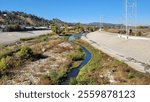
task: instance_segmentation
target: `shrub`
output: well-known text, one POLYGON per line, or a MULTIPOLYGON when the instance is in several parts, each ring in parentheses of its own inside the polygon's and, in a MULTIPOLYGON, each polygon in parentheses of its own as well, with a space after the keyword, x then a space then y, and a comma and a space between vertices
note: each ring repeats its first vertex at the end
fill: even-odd
POLYGON ((51 84, 55 84, 59 82, 57 82, 58 80, 58 73, 55 71, 51 71, 47 77, 48 77, 51 82, 51 84))
POLYGON ((142 32, 139 31, 137 34, 137 36, 142 36, 142 32))
POLYGON ((76 78, 71 78, 69 82, 70 85, 75 85, 79 83, 77 81, 76 78))
POLYGON ((46 36, 42 38, 42 41, 48 41, 48 36, 46 36))
POLYGON ((76 47, 75 45, 75 50, 80 51, 82 51, 81 47, 78 45, 76 47))
POLYGON ((0 61, 0 72, 6 69, 7 67, 6 59, 4 58, 3 57, 0 61))
POLYGON ((20 41, 27 41, 35 39, 31 37, 32 38, 21 38, 20 41))
POLYGON ((94 78, 90 77, 89 78, 86 74, 85 76, 83 75, 84 76, 77 77, 78 84, 81 85, 96 85, 96 80, 94 78))
POLYGON ((65 68, 60 68, 62 69, 56 70, 51 71, 47 77, 48 77, 51 82, 51 84, 57 84, 61 83, 64 77, 66 77, 67 73, 67 69, 65 68))
POLYGON ((20 51, 19 51, 14 55, 18 58, 23 59, 27 59, 31 57, 32 57, 33 53, 31 49, 29 47, 25 46, 21 46, 20 51))
POLYGON ((129 72, 128 77, 128 79, 131 79, 135 77, 135 73, 133 72, 129 72))
POLYGON ((58 73, 58 80, 59 78, 61 82, 61 79, 67 76, 66 72, 67 74, 67 69, 65 68, 61 68, 58 73))
POLYGON ((49 36, 48 38, 49 35, 41 35, 39 36, 38 36, 36 40, 43 41, 48 41, 49 36))
POLYGON ((84 59, 85 55, 85 53, 83 52, 77 52, 69 54, 68 53, 68 58, 72 60, 73 61, 79 61, 84 59))
POLYGON ((84 59, 85 57, 85 53, 78 44, 77 46, 76 44, 75 49, 76 51, 73 53, 68 54, 68 58, 72 60, 73 61, 80 61, 84 59))

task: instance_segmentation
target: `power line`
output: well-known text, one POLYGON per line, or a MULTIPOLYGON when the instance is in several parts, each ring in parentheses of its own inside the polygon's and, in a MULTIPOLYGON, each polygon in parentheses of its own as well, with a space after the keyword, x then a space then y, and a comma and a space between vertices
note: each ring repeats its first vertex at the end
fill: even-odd
POLYGON ((99 24, 100 28, 99 31, 102 31, 103 29, 103 28, 104 24, 103 26, 104 20, 103 22, 104 18, 102 15, 100 18, 100 26, 99 24))
POLYGON ((135 28, 136 24, 136 14, 137 4, 137 0, 125 0, 125 17, 126 21, 125 19, 126 33, 128 39, 129 35, 131 32, 133 28, 133 25, 135 28))

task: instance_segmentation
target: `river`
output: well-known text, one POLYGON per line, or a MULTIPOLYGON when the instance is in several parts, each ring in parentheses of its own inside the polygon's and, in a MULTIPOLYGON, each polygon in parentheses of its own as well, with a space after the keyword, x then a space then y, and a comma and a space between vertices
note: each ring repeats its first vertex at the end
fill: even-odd
MULTIPOLYGON (((72 69, 71 70, 71 71, 67 73, 67 77, 65 79, 61 84, 62 85, 68 85, 69 84, 69 80, 72 78, 76 78, 80 71, 81 68, 82 70, 83 66, 84 66, 90 61, 91 57, 92 57, 90 52, 83 46, 79 44, 78 44, 85 53, 86 56, 85 57, 81 64, 79 66, 72 69)), ((81 36, 81 34, 76 34, 78 35, 73 35, 69 37, 69 41, 74 41, 76 38, 81 36)), ((76 42, 75 44, 77 44, 76 42)))

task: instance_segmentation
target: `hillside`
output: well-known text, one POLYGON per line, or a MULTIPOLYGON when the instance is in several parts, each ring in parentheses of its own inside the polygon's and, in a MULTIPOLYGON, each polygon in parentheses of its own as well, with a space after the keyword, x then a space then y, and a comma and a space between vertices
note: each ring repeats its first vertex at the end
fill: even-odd
POLYGON ((49 20, 43 19, 45 18, 38 17, 34 15, 29 14, 22 12, 20 12, 16 11, 18 12, 12 11, 13 12, 5 11, 0 11, 0 25, 11 25, 15 24, 15 25, 30 26, 45 26, 43 25, 48 26, 49 24, 49 20))
POLYGON ((9 12, 11 11, 0 11, 0 25, 15 25, 30 26, 49 26, 50 24, 54 24, 58 26, 70 25, 74 25, 73 23, 69 23, 62 21, 59 19, 55 18, 51 20, 48 20, 34 15, 25 13, 23 12, 15 11, 9 12))
MULTIPOLYGON (((62 26, 67 25, 72 26, 77 24, 79 23, 70 23, 62 21, 59 19, 55 18, 51 20, 48 20, 34 15, 25 13, 23 12, 15 11, 9 12, 11 11, 0 11, 0 25, 11 25, 16 24, 14 25, 30 26, 49 26, 50 24, 54 24, 58 26, 62 26)), ((121 24, 115 24, 107 23, 103 23, 103 26, 116 27, 124 26, 121 24)), ((88 25, 94 26, 98 26, 102 25, 98 22, 91 22, 93 23, 83 24, 79 24, 82 25, 88 25)))
MULTIPOLYGON (((97 27, 98 28, 101 24, 98 22, 89 23, 85 24, 81 23, 75 23, 65 22, 59 19, 55 18, 51 20, 48 20, 31 14, 23 13, 25 12, 13 11, 0 11, 0 31, 6 32, 15 31, 19 31, 36 30, 41 30, 41 27, 45 27, 43 28, 46 29, 50 26, 54 26, 54 25, 58 27, 59 28, 66 28, 68 27, 70 29, 69 27, 74 28, 83 28, 79 31, 83 31, 84 28, 84 31, 87 31, 87 29, 93 29, 93 27, 97 27), (36 27, 38 28, 35 28, 36 27)), ((110 27, 117 28, 115 27, 119 28, 125 25, 119 24, 103 23, 103 26, 106 27, 110 27)), ((66 30, 67 32, 67 29, 66 30)))
POLYGON ((105 27, 123 27, 125 25, 121 24, 117 24, 107 23, 102 23, 102 24, 98 22, 93 22, 88 24, 94 26, 99 26, 103 25, 105 27))

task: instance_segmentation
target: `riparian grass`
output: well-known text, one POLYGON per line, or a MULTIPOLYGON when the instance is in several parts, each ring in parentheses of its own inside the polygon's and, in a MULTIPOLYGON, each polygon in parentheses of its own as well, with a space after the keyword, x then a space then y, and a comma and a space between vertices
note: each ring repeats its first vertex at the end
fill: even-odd
POLYGON ((89 85, 106 85, 110 84, 129 85, 145 85, 150 84, 150 75, 145 74, 137 71, 130 67, 128 65, 121 61, 115 59, 111 57, 99 50, 95 48, 88 43, 84 41, 80 40, 76 41, 81 44, 81 45, 85 47, 91 52, 92 56, 91 60, 81 69, 77 77, 78 78, 75 78, 71 79, 70 84, 74 84, 89 85), (108 73, 111 73, 114 78, 115 82, 114 83, 110 82, 110 80, 108 76, 108 73))

